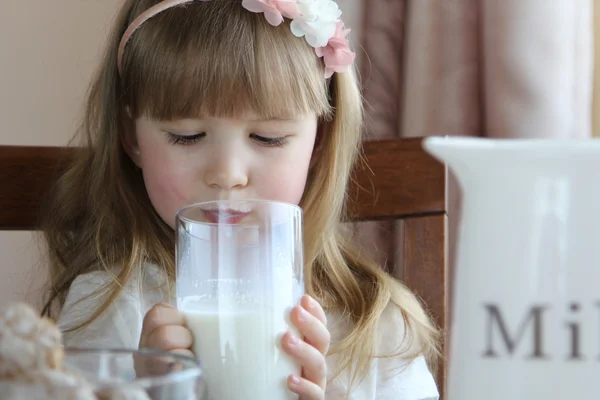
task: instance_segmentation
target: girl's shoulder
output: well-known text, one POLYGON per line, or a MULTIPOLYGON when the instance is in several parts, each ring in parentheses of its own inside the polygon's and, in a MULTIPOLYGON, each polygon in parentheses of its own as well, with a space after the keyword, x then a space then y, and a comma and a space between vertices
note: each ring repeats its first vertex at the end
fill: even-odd
POLYGON ((170 300, 167 280, 165 275, 155 266, 151 264, 145 264, 141 271, 135 271, 130 278, 121 288, 118 295, 105 307, 103 306, 108 298, 107 288, 114 282, 118 269, 106 271, 95 271, 80 275, 72 282, 58 319, 58 325, 64 333, 64 339, 67 344, 79 347, 91 345, 98 347, 105 344, 129 346, 137 343, 143 317, 149 308, 156 303, 170 300), (99 317, 90 324, 86 324, 85 329, 75 329, 89 320, 98 311, 102 311, 99 317))
MULTIPOLYGON (((415 342, 406 329, 406 324, 405 319, 399 307, 398 307, 390 301, 381 314, 376 325, 376 347, 375 351, 377 355, 389 355, 398 354, 399 352, 408 354, 413 353, 419 348, 418 343, 415 342)), ((343 340, 350 332, 353 326, 352 322, 348 316, 344 316, 339 313, 332 312, 327 314, 327 326, 331 334, 332 344, 343 340)))
MULTIPOLYGON (((336 378, 328 384, 327 394, 332 398, 347 398, 351 400, 388 400, 434 400, 439 398, 437 387, 429 368, 423 356, 410 356, 418 348, 418 344, 408 337, 404 318, 399 308, 390 302, 383 311, 377 323, 374 357, 370 361, 369 370, 366 376, 349 390, 350 377, 342 371, 338 376, 337 362, 340 356, 336 354, 328 356, 328 369, 331 376, 336 378)), ((350 332, 352 325, 350 320, 339 315, 333 313, 328 315, 328 328, 332 336, 331 345, 336 346, 350 332)))
MULTIPOLYGON (((98 270, 79 275, 74 280, 70 286, 63 309, 68 305, 82 302, 87 298, 102 297, 104 289, 108 288, 111 283, 115 282, 118 275, 121 271, 119 267, 108 270, 98 270)), ((129 296, 137 297, 154 290, 164 291, 168 286, 168 281, 165 274, 155 264, 147 263, 142 265, 141 269, 132 272, 131 276, 122 287, 121 296, 129 296)))

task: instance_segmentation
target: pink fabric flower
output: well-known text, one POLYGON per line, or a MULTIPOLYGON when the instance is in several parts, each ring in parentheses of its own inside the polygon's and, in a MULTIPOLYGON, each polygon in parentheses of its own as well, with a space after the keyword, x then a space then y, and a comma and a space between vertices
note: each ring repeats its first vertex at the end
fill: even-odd
POLYGON ((242 0, 242 6, 246 9, 255 13, 264 13, 266 19, 271 25, 276 26, 280 25, 284 21, 284 17, 291 19, 297 18, 300 14, 296 0, 242 0))
POLYGON ((323 57, 325 66, 325 75, 327 79, 332 76, 334 72, 345 72, 350 65, 354 62, 356 55, 350 50, 348 41, 346 38, 351 30, 344 27, 344 22, 338 22, 334 36, 328 42, 327 46, 314 49, 318 57, 323 57))

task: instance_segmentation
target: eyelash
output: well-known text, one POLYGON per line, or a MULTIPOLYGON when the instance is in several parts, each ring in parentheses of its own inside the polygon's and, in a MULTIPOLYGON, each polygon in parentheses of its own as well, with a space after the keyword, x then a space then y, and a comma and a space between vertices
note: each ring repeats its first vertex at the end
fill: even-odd
POLYGON ((287 137, 283 137, 271 138, 260 136, 255 134, 251 134, 250 137, 260 144, 260 145, 268 147, 283 147, 288 141, 287 137))
POLYGON ((169 132, 166 135, 168 143, 174 145, 189 145, 197 142, 203 137, 207 135, 204 132, 192 135, 180 135, 169 132))
MULTIPOLYGON (((170 132, 169 131, 166 135, 168 143, 174 145, 189 145, 193 144, 197 142, 201 139, 207 135, 204 132, 192 135, 181 135, 170 132)), ((260 136, 256 134, 250 134, 250 138, 256 141, 259 145, 267 147, 283 147, 289 140, 285 137, 271 138, 260 136)))

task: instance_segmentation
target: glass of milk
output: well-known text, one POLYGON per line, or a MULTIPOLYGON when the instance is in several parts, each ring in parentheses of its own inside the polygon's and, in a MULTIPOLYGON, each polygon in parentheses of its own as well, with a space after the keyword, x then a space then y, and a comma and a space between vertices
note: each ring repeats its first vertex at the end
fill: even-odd
POLYGON ((297 395, 287 389, 286 379, 290 374, 301 375, 300 367, 280 346, 281 336, 287 331, 297 332, 289 319, 290 310, 298 304, 304 292, 302 228, 302 210, 297 206, 285 203, 260 200, 222 200, 191 205, 178 212, 176 226, 177 239, 176 250, 177 275, 176 282, 177 307, 186 317, 187 325, 194 335, 193 349, 202 366, 209 400, 229 400, 248 399, 277 400, 298 399, 297 395))

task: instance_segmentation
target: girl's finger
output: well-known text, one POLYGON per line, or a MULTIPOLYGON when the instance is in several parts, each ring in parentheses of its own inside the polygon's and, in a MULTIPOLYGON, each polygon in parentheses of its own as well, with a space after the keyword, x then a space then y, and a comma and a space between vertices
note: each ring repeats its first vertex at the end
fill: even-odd
MULTIPOLYGON (((185 366, 183 362, 177 358, 173 358, 169 360, 169 368, 168 372, 172 372, 184 370, 186 366, 185 366)), ((196 358, 194 354, 191 350, 187 349, 177 349, 170 351, 170 353, 178 356, 182 356, 194 359, 196 358)))
POLYGON ((314 299, 311 296, 305 295, 302 298, 300 303, 304 309, 305 309, 314 316, 325 325, 327 325, 327 319, 324 311, 320 304, 314 299))
POLYGON ((300 400, 324 400, 325 396, 322 388, 306 379, 290 375, 288 378, 288 386, 291 391, 300 395, 300 400))
POLYGON ((190 331, 186 327, 178 325, 167 325, 158 327, 151 332, 145 341, 146 347, 167 351, 179 349, 187 349, 191 347, 193 343, 193 337, 190 331))
POLYGON ((291 321, 298 329, 306 342, 315 347, 321 354, 326 355, 330 344, 330 334, 325 325, 316 317, 310 313, 301 306, 297 306, 292 310, 291 317, 291 321))
POLYGON ((185 325, 185 316, 176 309, 170 305, 165 303, 160 303, 151 308, 145 316, 143 321, 142 330, 142 336, 140 342, 140 347, 148 347, 146 342, 148 338, 156 328, 165 325, 185 325))
POLYGON ((194 359, 196 359, 196 357, 194 353, 190 350, 186 348, 179 348, 177 349, 171 350, 170 353, 194 359))
POLYGON ((177 349, 169 351, 175 356, 159 355, 155 355, 151 353, 142 353, 134 355, 134 366, 138 377, 163 375, 172 372, 183 370, 186 366, 176 356, 180 355, 188 357, 195 358, 192 352, 187 349, 177 349))
POLYGON ((327 368, 325 356, 314 347, 293 335, 288 331, 282 338, 282 345, 285 351, 293 357, 302 367, 304 377, 310 381, 321 387, 325 386, 327 375, 327 368))

